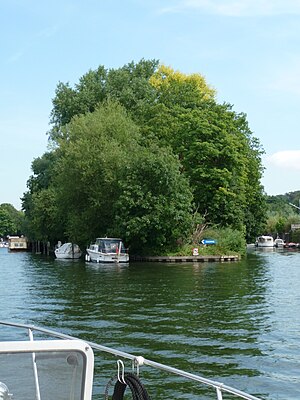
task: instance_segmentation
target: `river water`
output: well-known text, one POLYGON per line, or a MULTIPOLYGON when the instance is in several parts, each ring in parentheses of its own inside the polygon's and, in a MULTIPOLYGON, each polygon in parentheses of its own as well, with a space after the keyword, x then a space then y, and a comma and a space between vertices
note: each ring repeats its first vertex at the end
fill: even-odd
MULTIPOLYGON (((134 263, 108 266, 75 261, 59 261, 49 257, 27 253, 9 253, 6 249, 0 248, 0 266, 1 270, 0 289, 0 319, 45 327, 134 354, 219 381, 265 399, 300 400, 300 252, 274 250, 265 252, 251 251, 243 261, 231 263, 175 264, 153 263, 134 263)), ((199 391, 188 395, 189 386, 183 385, 181 380, 166 377, 161 373, 152 375, 145 370, 145 380, 152 399, 199 399, 199 391)), ((116 360, 106 358, 97 362, 95 393, 98 399, 103 391, 102 384, 116 373, 116 360)), ((200 391, 201 399, 216 399, 215 392, 204 388, 200 391)))

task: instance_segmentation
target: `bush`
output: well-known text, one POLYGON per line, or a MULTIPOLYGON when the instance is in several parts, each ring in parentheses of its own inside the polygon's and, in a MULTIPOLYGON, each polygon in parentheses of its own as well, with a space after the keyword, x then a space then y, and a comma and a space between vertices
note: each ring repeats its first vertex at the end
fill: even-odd
POLYGON ((199 250, 199 255, 246 255, 246 242, 245 237, 243 232, 229 228, 210 228, 203 231, 202 236, 197 243, 184 244, 173 253, 168 255, 186 256, 193 254, 193 248, 197 247, 199 250), (200 242, 204 239, 214 239, 217 243, 214 245, 204 245, 200 242))
POLYGON ((246 252, 246 242, 245 237, 243 232, 227 227, 228 228, 209 229, 204 232, 205 237, 215 239, 217 242, 217 244, 213 246, 209 246, 213 252, 213 247, 219 252, 216 254, 237 254, 244 255, 246 252))

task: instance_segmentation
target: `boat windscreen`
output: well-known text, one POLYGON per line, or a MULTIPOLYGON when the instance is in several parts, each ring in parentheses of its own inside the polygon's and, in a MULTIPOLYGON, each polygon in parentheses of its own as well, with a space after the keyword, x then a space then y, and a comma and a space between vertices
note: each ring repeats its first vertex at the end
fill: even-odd
POLYGON ((98 244, 99 250, 100 251, 104 253, 119 253, 120 250, 123 254, 125 252, 125 248, 123 242, 119 239, 97 239, 96 244, 98 244), (121 246, 121 251, 120 249, 121 246))
POLYGON ((37 398, 44 400, 64 400, 70 398, 77 400, 82 399, 84 362, 82 354, 76 351, 51 351, 53 352, 25 353, 12 353, 0 354, 0 380, 8 389, 13 399, 31 400, 37 398), (39 396, 36 396, 38 390, 39 396), (36 373, 34 370, 36 366, 36 373))

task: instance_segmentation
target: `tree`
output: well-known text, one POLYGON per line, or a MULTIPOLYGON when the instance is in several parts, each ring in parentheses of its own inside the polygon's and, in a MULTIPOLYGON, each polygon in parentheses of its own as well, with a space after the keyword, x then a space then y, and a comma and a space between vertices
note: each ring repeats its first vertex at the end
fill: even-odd
POLYGON ((201 105, 205 101, 214 99, 216 91, 207 84, 204 77, 200 74, 193 74, 187 75, 173 69, 162 64, 152 75, 149 81, 159 94, 159 101, 167 106, 179 105, 185 108, 195 108, 195 106, 201 105))
POLYGON ((7 203, 2 203, 0 206, 0 236, 15 235, 19 235, 23 233, 24 223, 24 216, 23 212, 16 210, 11 204, 7 203))
POLYGON ((25 215, 25 224, 26 234, 30 240, 56 241, 59 237, 62 240, 65 236, 63 227, 63 220, 61 216, 57 214, 59 209, 56 205, 56 192, 53 183, 54 172, 56 163, 59 157, 59 151, 56 149, 45 153, 40 157, 33 159, 32 166, 33 175, 31 175, 27 182, 28 191, 23 196, 22 201, 22 205, 25 215))
POLYGON ((57 196, 56 191, 54 187, 48 187, 50 188, 43 189, 32 194, 31 201, 31 213, 27 226, 29 238, 34 240, 49 241, 53 243, 59 239, 62 240, 67 239, 64 230, 64 220, 63 216, 60 212, 60 207, 56 200, 57 196))
POLYGON ((14 234, 16 231, 16 226, 13 222, 8 213, 8 212, 1 208, 0 209, 0 237, 5 237, 8 235, 14 234))
MULTIPOLYGON (((267 196, 267 217, 266 226, 265 230, 270 233, 274 235, 278 234, 284 238, 285 234, 290 232, 292 224, 300 223, 300 216, 298 210, 290 205, 290 203, 297 204, 298 197, 300 192, 298 191, 275 196, 267 196)), ((295 237, 291 233, 290 241, 292 237, 295 237)))
POLYGON ((192 221, 192 193, 188 181, 180 172, 180 162, 166 149, 153 145, 148 148, 142 148, 133 155, 125 179, 120 182, 120 195, 115 205, 115 223, 112 229, 120 233, 131 245, 131 250, 135 253, 161 254, 177 247, 179 242, 183 242, 191 235, 192 221))
MULTIPOLYGON (((247 232, 250 237, 254 235, 264 219, 264 199, 263 190, 260 181, 262 171, 261 160, 261 149, 256 139, 252 137, 244 115, 233 112, 229 104, 218 105, 214 100, 205 101, 199 94, 197 102, 193 107, 191 103, 175 101, 174 97, 176 93, 180 93, 180 88, 177 88, 173 97, 175 105, 171 106, 172 102, 154 104, 150 113, 151 118, 142 126, 142 132, 146 132, 150 136, 156 136, 163 145, 169 145, 178 156, 183 166, 182 171, 189 178, 193 191, 195 204, 201 214, 206 216, 208 222, 232 227, 247 232)), ((180 86, 180 80, 176 83, 180 86)))
POLYGON ((52 100, 53 106, 51 113, 51 117, 50 122, 54 125, 50 133, 50 138, 54 140, 60 136, 61 127, 67 125, 74 116, 84 114, 88 112, 93 112, 99 103, 106 99, 105 84, 107 72, 103 66, 99 66, 95 71, 91 70, 80 78, 79 82, 74 89, 70 87, 69 83, 64 84, 61 81, 57 86, 54 99, 52 100))
MULTIPOLYGON (((265 222, 265 197, 260 181, 263 170, 261 162, 262 149, 257 139, 253 137, 244 114, 237 114, 229 104, 218 104, 215 97, 215 90, 207 84, 204 77, 199 74, 187 75, 160 64, 155 60, 142 60, 136 64, 132 62, 118 69, 107 70, 102 66, 85 74, 73 88, 68 84, 58 83, 50 119, 53 127, 49 135, 53 145, 51 152, 33 165, 38 171, 29 181, 29 192, 24 197, 24 205, 32 220, 34 216, 31 211, 41 197, 32 195, 46 188, 54 189, 58 212, 66 236, 81 235, 80 240, 87 241, 89 236, 109 231, 110 227, 117 228, 115 224, 116 207, 120 207, 131 219, 131 232, 138 236, 131 196, 126 197, 124 183, 128 185, 132 197, 141 203, 137 193, 145 193, 134 180, 140 177, 137 168, 138 164, 144 176, 148 176, 145 160, 155 169, 151 154, 155 153, 158 170, 165 171, 163 164, 177 165, 170 169, 174 181, 179 192, 185 187, 187 208, 191 205, 190 193, 192 189, 194 209, 191 213, 198 211, 207 223, 236 229, 244 233, 249 240, 258 234, 265 222), (90 229, 79 233, 80 224, 90 229), (99 221, 92 218, 97 213, 99 221), (175 178, 175 170, 181 174, 175 178), (104 180, 100 181, 97 176, 103 176, 104 180), (159 148, 166 154, 164 158, 159 148)), ((153 198, 150 190, 149 206, 145 211, 143 223, 147 220, 148 227, 151 231, 157 210, 150 207, 150 203, 155 204, 157 197, 153 198)), ((182 205, 174 195, 180 210, 182 205)), ((162 212, 160 218, 166 217, 166 213, 162 212)), ((166 210, 159 199, 161 209, 166 210)), ((186 208, 183 213, 186 222, 186 208)))
POLYGON ((110 99, 117 101, 124 106, 127 110, 131 110, 133 119, 135 115, 143 116, 144 110, 144 104, 155 101, 155 92, 152 86, 148 81, 158 66, 158 60, 142 60, 136 64, 132 62, 120 68, 107 71, 103 66, 99 66, 95 71, 91 70, 80 78, 79 83, 72 88, 69 83, 64 83, 60 82, 57 86, 54 99, 52 100, 53 106, 51 113, 51 122, 53 127, 49 133, 49 138, 55 142, 61 135, 61 128, 71 122, 73 117, 92 112, 102 103, 110 99))
POLYGON ((145 247, 155 253, 158 247, 169 240, 174 244, 190 227, 191 202, 192 198, 187 181, 180 173, 180 164, 168 149, 160 149, 154 143, 145 148, 141 143, 141 138, 138 127, 130 118, 122 106, 110 101, 91 113, 84 116, 73 118, 72 122, 65 128, 62 136, 59 140, 60 158, 56 165, 55 182, 58 195, 58 204, 62 214, 66 215, 66 232, 68 237, 75 238, 77 242, 86 243, 94 237, 107 235, 121 235, 137 252, 145 247), (153 237, 152 241, 148 241, 146 246, 145 238, 153 237))

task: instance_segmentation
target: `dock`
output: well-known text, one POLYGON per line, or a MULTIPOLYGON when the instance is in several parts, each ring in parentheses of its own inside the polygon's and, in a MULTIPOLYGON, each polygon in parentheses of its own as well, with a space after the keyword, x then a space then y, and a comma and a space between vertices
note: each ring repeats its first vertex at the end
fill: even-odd
POLYGON ((196 256, 135 256, 130 258, 131 261, 155 262, 173 263, 188 262, 196 263, 211 262, 232 262, 239 261, 240 257, 237 255, 221 255, 223 256, 215 255, 200 255, 196 256))

